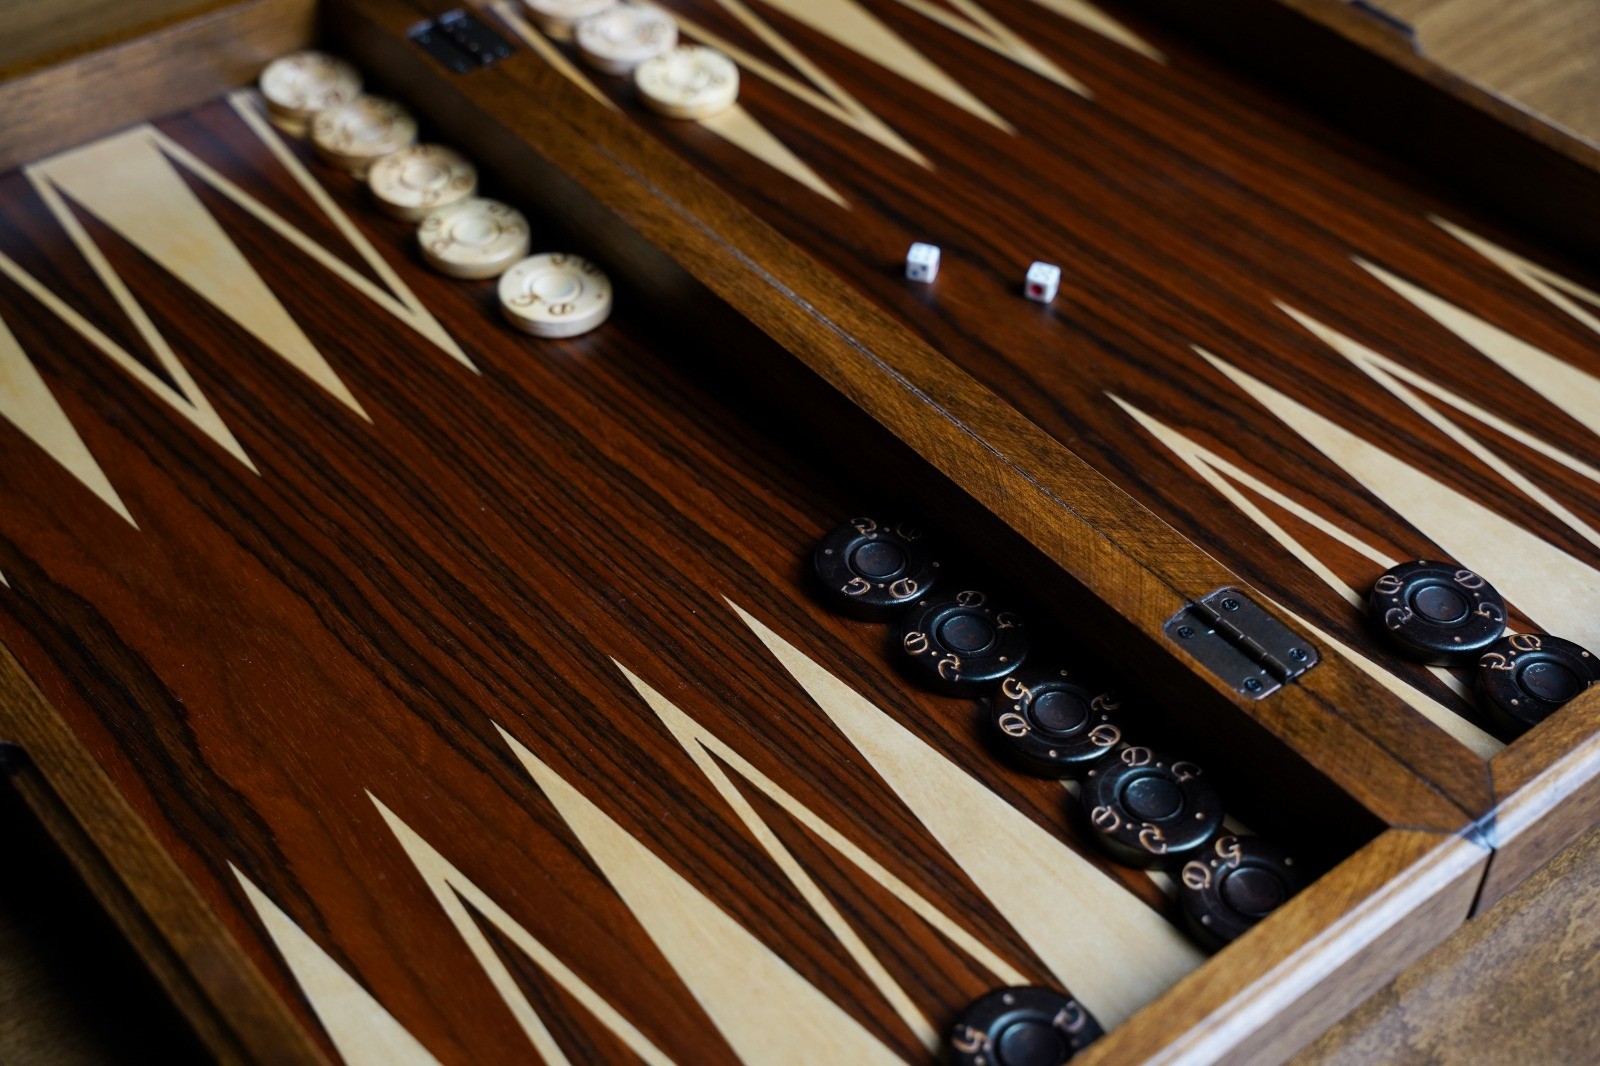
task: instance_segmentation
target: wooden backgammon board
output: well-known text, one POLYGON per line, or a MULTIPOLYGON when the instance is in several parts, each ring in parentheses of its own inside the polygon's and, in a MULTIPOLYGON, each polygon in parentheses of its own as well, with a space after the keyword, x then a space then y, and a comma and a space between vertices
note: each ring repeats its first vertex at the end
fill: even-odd
POLYGON ((219 1060, 273 1063, 1077 1063, 1282 1061, 1596 822, 1600 798, 1600 580, 1600 275, 1595 269, 1597 153, 1450 79, 1364 13, 1311 0, 1217 5, 1214 25, 1165 0, 676 0, 654 9, 552 0, 451 9, 414 0, 247 0, 0 80, 0 748, 9 777, 219 1060))

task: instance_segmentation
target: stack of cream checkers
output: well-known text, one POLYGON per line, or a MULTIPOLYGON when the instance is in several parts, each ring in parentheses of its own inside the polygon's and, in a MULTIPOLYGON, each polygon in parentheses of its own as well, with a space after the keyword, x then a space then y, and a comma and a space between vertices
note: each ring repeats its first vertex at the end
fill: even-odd
MULTIPOLYGON (((462 279, 500 278, 498 296, 508 322, 519 330, 546 338, 572 337, 595 329, 609 317, 613 289, 604 273, 588 260, 561 252, 530 255, 531 231, 527 219, 511 205, 477 196, 477 169, 463 154, 442 145, 416 144, 417 123, 399 104, 362 93, 360 72, 341 59, 308 50, 276 59, 261 73, 259 88, 275 120, 290 132, 303 133, 308 125, 313 148, 331 162, 365 179, 375 200, 388 215, 418 224, 417 238, 422 258, 439 273, 462 279)), ((547 9, 592 14, 611 6, 612 0, 540 0, 547 9)))
POLYGON ((313 147, 324 158, 361 178, 373 163, 416 142, 417 122, 403 107, 384 98, 361 94, 362 80, 358 71, 344 60, 315 51, 303 51, 277 58, 263 70, 257 84, 270 112, 281 127, 298 136, 309 132, 313 147))
POLYGON ((573 41, 584 60, 595 69, 614 76, 632 74, 641 99, 650 108, 673 119, 707 120, 735 105, 739 89, 739 71, 733 60, 709 47, 679 43, 677 23, 670 13, 650 3, 612 0, 522 0, 531 20, 552 39, 573 41))
POLYGON ((259 79, 259 87, 268 108, 280 126, 297 136, 303 136, 317 114, 353 101, 360 95, 362 84, 359 72, 350 63, 318 51, 302 51, 276 59, 264 69, 259 79))
POLYGON ((413 117, 401 106, 383 98, 361 94, 362 81, 359 72, 346 61, 315 51, 304 51, 277 58, 264 69, 257 83, 268 108, 280 126, 298 137, 309 131, 313 146, 322 157, 358 176, 364 176, 373 162, 416 142, 417 126, 413 117))

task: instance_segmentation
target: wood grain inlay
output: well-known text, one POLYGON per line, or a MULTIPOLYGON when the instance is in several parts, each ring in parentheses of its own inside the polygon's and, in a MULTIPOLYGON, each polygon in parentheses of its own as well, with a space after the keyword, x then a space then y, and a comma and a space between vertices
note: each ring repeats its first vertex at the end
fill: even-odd
POLYGON ((1421 696, 1407 703, 1467 718, 1446 731, 1479 754, 1492 749, 1459 679, 1403 662, 1375 644, 1347 590, 1365 590, 1385 558, 1455 557, 1469 568, 1503 571, 1521 624, 1593 644, 1600 638, 1581 606, 1593 593, 1599 523, 1588 460, 1600 420, 1600 285, 1581 264, 1563 262, 1444 190, 1350 142, 1146 23, 1133 28, 1166 62, 1152 62, 1142 48, 1115 48, 1056 4, 985 0, 980 10, 1084 87, 1086 94, 1039 75, 956 25, 976 4, 932 18, 916 4, 866 5, 892 31, 956 76, 1011 127, 1006 133, 770 4, 750 4, 751 18, 732 19, 721 0, 674 0, 687 33, 729 51, 745 72, 740 106, 825 182, 831 195, 814 197, 773 185, 767 165, 689 123, 667 123, 641 109, 621 83, 601 84, 615 105, 858 290, 1299 618, 1421 696), (1297 552, 1268 527, 1299 528, 1274 508, 1267 524, 1172 456, 1155 423, 1217 457, 1344 543, 1297 552), (807 98, 767 55, 804 55, 811 84, 826 76, 852 103, 848 113, 807 98), (1055 305, 1040 308, 1020 298, 1020 278, 1035 258, 1063 265, 1066 279, 1055 305), (943 270, 933 286, 907 284, 897 266, 916 239, 943 247, 943 270), (1285 422, 1253 400, 1247 380, 1297 419, 1285 422), (1386 465, 1384 475, 1350 469, 1359 460, 1386 465), (1196 344, 1219 361, 1195 360, 1196 344))
MULTIPOLYGON (((1106 864, 1070 818, 1059 786, 1012 773, 982 748, 971 704, 917 692, 883 665, 876 628, 831 617, 806 596, 796 570, 824 529, 883 495, 845 470, 811 465, 760 426, 749 400, 697 375, 698 338, 663 329, 620 296, 617 319, 586 339, 539 344, 498 324, 489 286, 435 277, 410 258, 411 230, 371 209, 360 186, 263 125, 246 95, 156 123, 0 180, 1 453, 0 634, 79 744, 309 1031, 332 1053, 448 1064, 635 1055, 643 1060, 699 1063, 922 1059, 952 1006, 1001 981, 1106 983, 1103 1011, 1116 1018, 1201 961, 1169 921, 1170 902, 1144 874, 1106 864), (1071 908, 1037 916, 1046 878, 1081 885, 1137 961, 1098 969, 1072 957, 1071 908), (818 706, 796 682, 800 655, 858 704, 818 706), (1005 842, 1034 851, 1030 877, 996 868, 1005 842), (785 667, 726 600, 747 606, 791 660, 785 667), (935 803, 918 775, 934 774, 955 792, 935 803), (101 187, 133 174, 145 193, 101 187)), ((5 709, 0 732, 29 744, 32 728, 5 709)))

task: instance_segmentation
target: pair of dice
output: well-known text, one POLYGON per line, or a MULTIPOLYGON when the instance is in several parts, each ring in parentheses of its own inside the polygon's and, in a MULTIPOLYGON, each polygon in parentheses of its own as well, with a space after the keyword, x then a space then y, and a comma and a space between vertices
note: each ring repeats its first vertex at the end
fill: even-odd
POLYGON ((1101 847, 1116 860, 1135 867, 1179 870, 1181 908, 1196 939, 1214 949, 1238 937, 1299 888, 1299 871, 1284 852, 1259 838, 1223 836, 1223 804, 1197 764, 1126 741, 1117 697, 1081 686, 1066 668, 1025 662, 1029 651, 1027 628, 1017 614, 992 608, 982 593, 968 589, 947 597, 934 594, 944 572, 914 526, 857 517, 834 530, 816 548, 812 560, 819 585, 836 610, 870 620, 901 618, 900 642, 910 670, 927 686, 953 695, 990 696, 987 715, 1008 758, 1032 774, 1077 782, 1080 804, 1101 847))
POLYGON ((1505 633, 1507 614, 1503 598, 1482 576, 1451 563, 1416 560, 1390 568, 1375 581, 1369 599, 1369 615, 1379 634, 1396 650, 1410 659, 1434 665, 1461 666, 1475 665, 1475 685, 1479 705, 1489 719, 1509 734, 1520 733, 1554 712, 1600 679, 1600 658, 1572 641, 1542 633, 1505 633))
MULTIPOLYGON (((1035 260, 1029 267, 1024 280, 1023 292, 1029 299, 1046 304, 1053 302, 1058 293, 1062 272, 1057 265, 1035 260)), ((905 274, 908 279, 924 283, 931 283, 937 275, 941 259, 940 247, 928 243, 916 242, 911 245, 905 260, 905 274)))

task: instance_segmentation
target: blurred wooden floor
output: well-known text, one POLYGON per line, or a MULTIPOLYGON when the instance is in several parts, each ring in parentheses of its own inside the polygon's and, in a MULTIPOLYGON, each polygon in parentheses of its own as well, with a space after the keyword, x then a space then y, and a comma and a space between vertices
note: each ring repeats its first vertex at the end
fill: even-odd
POLYGON ((1485 1066, 1490 1063, 1523 1066, 1581 1066, 1600 1062, 1600 828, 1596 828, 1484 915, 1473 921, 1378 993, 1294 1060, 1292 1066, 1485 1066))
POLYGON ((1422 50, 1441 63, 1596 144, 1600 144, 1600 0, 1370 0, 1373 4, 1413 26, 1422 50))
MULTIPOLYGON (((1379 993, 1295 1060, 1295 1066, 1337 1066, 1507 1063, 1536 1066, 1600 1063, 1600 833, 1598 828, 1489 913, 1468 926, 1379 993)), ((120 939, 8 789, 0 785, 0 1064, 7 1066, 80 1066, 157 1061, 173 1066, 204 1061, 203 1054, 120 939)), ((1600 0, 1372 0, 1416 28, 1422 49, 1447 66, 1600 144, 1600 0)), ((211 0, 1 0, 0 69, 208 5, 211 0)))

